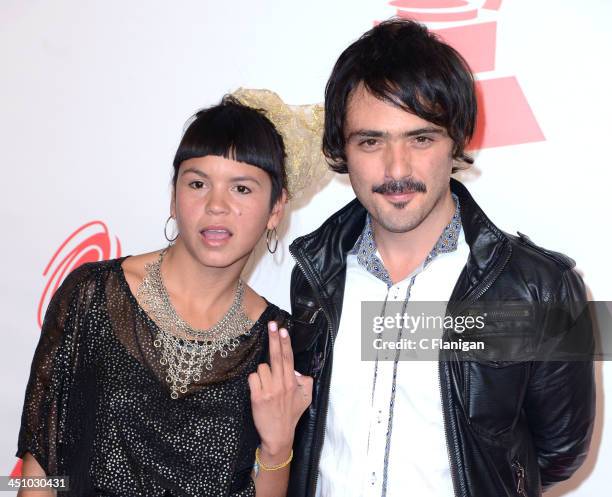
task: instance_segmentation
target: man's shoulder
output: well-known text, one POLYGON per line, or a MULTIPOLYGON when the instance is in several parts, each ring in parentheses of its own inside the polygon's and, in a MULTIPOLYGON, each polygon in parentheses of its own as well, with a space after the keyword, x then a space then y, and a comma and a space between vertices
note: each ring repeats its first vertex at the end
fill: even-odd
POLYGON ((504 273, 505 277, 501 278, 500 284, 507 285, 518 285, 538 300, 542 299, 547 300, 558 293, 564 286, 569 285, 576 288, 583 287, 582 279, 575 267, 575 261, 570 257, 560 252, 541 247, 535 243, 525 234, 518 232, 516 236, 507 234, 512 253, 508 265, 504 273))
POLYGON ((534 243, 530 237, 517 230, 517 236, 505 233, 510 242, 514 254, 537 267, 544 266, 550 269, 555 269, 564 272, 575 267, 575 261, 570 257, 560 252, 548 249, 534 243))
POLYGON ((485 260, 479 260, 482 267, 487 265, 487 259, 504 253, 508 250, 511 254, 506 265, 499 283, 503 285, 515 285, 520 282, 522 287, 529 292, 534 292, 544 295, 558 288, 564 278, 580 279, 575 269, 575 261, 570 257, 560 252, 545 248, 533 242, 530 237, 518 231, 516 235, 510 234, 497 227, 486 215, 478 205, 464 185, 455 180, 451 180, 451 189, 460 199, 462 211, 462 221, 468 224, 463 226, 470 235, 470 247, 478 241, 476 253, 482 253, 477 249, 482 245, 489 248, 483 252, 485 260), (468 212, 464 220, 463 212, 464 208, 468 212))

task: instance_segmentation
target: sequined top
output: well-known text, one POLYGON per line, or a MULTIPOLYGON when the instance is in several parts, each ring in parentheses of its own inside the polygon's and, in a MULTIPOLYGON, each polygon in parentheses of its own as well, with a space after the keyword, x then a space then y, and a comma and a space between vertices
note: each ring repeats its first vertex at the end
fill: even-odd
POLYGON ((26 392, 16 456, 21 457, 29 451, 49 476, 70 476, 70 490, 62 496, 216 496, 246 497, 255 495, 254 484, 250 476, 259 439, 253 422, 247 376, 267 359, 268 347, 266 324, 271 319, 290 327, 289 314, 270 303, 248 334, 240 336, 240 345, 224 359, 216 353, 211 371, 203 370, 201 379, 175 400, 171 398, 164 368, 160 363, 160 351, 152 345, 157 327, 132 295, 121 266, 123 258, 81 265, 68 276, 53 296, 44 319, 41 336, 35 352, 26 392))

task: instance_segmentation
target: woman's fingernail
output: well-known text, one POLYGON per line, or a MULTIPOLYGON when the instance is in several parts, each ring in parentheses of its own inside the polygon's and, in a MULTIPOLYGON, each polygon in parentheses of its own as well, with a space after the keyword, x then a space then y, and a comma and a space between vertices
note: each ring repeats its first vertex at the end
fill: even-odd
POLYGON ((277 323, 275 321, 271 321, 270 323, 269 321, 269 327, 270 331, 276 332, 278 330, 277 323))
POLYGON ((295 376, 299 376, 298 377, 302 376, 298 371, 294 370, 294 371, 295 376))
POLYGON ((284 338, 288 337, 288 333, 286 329, 282 328, 280 331, 280 334, 282 338, 284 338))

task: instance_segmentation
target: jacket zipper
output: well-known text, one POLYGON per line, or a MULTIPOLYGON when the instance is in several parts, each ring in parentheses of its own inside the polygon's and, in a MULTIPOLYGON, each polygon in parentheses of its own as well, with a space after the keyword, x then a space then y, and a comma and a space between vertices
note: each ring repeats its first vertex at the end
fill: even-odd
POLYGON ((505 319, 512 318, 517 319, 522 318, 526 318, 530 316, 530 312, 527 310, 517 310, 499 311, 493 310, 495 311, 487 311, 486 317, 492 319, 505 319))
POLYGON ((318 317, 319 312, 323 311, 323 307, 322 306, 318 308, 312 316, 309 321, 309 324, 313 324, 315 322, 317 315, 318 317))
MULTIPOLYGON (((450 452, 449 435, 446 419, 444 415, 444 405, 442 399, 442 394, 441 377, 440 370, 443 365, 440 361, 437 369, 438 375, 438 382, 440 397, 440 401, 442 406, 443 416, 443 424, 444 436, 447 450, 447 454, 449 465, 452 484, 453 495, 457 497, 456 489, 457 487, 455 473, 452 468, 452 464, 450 452)), ((463 494, 465 494, 463 487, 462 488, 463 494)))
MULTIPOLYGON (((310 481, 308 492, 312 487, 315 493, 319 473, 318 468, 324 436, 328 411, 329 397, 331 386, 331 381, 329 381, 327 387, 327 401, 324 407, 323 418, 323 422, 321 434, 315 442, 311 463, 311 467, 313 471, 310 481)), ((321 300, 317 294, 318 292, 314 283, 301 260, 294 253, 290 252, 307 281, 315 293, 315 296, 321 304, 321 300)), ((315 316, 321 309, 325 316, 328 324, 328 332, 331 342, 331 350, 333 350, 334 342, 335 338, 333 332, 330 316, 322 304, 320 309, 316 311, 315 316)), ((324 356, 324 360, 329 360, 330 358, 324 356)), ((324 366, 322 365, 320 370, 322 371, 324 366)), ((313 319, 309 320, 312 324, 313 319)))
POLYGON ((528 497, 524 487, 525 481, 525 471, 524 467, 520 464, 518 460, 515 460, 512 465, 513 469, 514 469, 517 477, 517 486, 516 490, 518 495, 521 497, 528 497))
MULTIPOLYGON (((442 398, 442 393, 441 374, 442 362, 440 362, 438 366, 438 382, 440 397, 440 401, 442 406, 443 416, 443 427, 444 431, 450 470, 451 478, 453 486, 453 495, 457 496, 457 485, 455 473, 452 464, 449 439, 450 434, 446 418, 444 414, 444 404, 442 398)), ((503 262, 496 268, 493 275, 480 289, 476 288, 472 293, 474 293, 469 300, 468 305, 479 299, 492 285, 503 270, 510 258, 511 254, 511 246, 509 251, 503 262)), ((460 459, 459 450, 454 440, 454 453, 456 460, 460 459)), ((467 493, 462 481, 461 484, 461 496, 467 496, 467 493)))

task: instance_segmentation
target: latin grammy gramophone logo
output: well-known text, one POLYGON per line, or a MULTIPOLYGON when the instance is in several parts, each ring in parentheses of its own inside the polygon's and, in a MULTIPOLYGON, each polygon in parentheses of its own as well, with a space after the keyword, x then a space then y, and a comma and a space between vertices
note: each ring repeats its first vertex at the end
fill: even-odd
POLYGON ((462 54, 474 72, 476 79, 476 88, 478 99, 478 110, 477 127, 469 149, 474 150, 486 148, 544 141, 544 136, 516 77, 512 76, 495 76, 496 63, 497 19, 502 0, 395 0, 388 3, 396 9, 396 16, 415 20, 424 24, 462 54))

